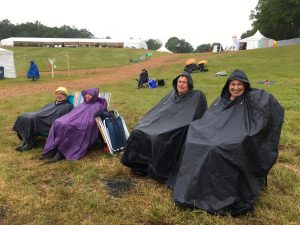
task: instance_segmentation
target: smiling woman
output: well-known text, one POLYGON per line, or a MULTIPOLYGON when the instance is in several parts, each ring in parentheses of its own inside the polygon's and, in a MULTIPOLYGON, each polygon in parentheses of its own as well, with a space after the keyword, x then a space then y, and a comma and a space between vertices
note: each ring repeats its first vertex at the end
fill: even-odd
POLYGON ((278 154, 278 146, 284 115, 284 110, 276 99, 266 91, 249 87, 250 83, 245 73, 240 70, 234 70, 226 83, 221 94, 211 105, 201 119, 191 122, 185 144, 181 163, 176 178, 171 180, 176 182, 168 184, 174 189, 173 198, 176 203, 190 207, 202 209, 213 214, 229 214, 236 216, 252 211, 257 197, 266 183, 268 173, 276 161, 278 154))
POLYGON ((248 79, 244 72, 240 70, 237 69, 233 71, 230 77, 224 87, 221 95, 226 97, 228 100, 233 101, 239 97, 247 93, 250 89, 250 84, 248 79))
POLYGON ((229 85, 230 99, 230 100, 234 100, 235 99, 243 94, 245 90, 245 86, 244 85, 241 81, 237 80, 232 80, 229 85))

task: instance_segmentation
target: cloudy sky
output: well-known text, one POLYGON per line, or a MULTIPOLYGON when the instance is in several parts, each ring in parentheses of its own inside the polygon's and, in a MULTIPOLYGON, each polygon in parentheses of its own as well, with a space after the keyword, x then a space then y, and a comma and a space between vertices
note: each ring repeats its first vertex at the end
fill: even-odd
POLYGON ((66 0, 27 0, 25 1, 13 0, 1 2, 1 7, 0 20, 6 19, 10 20, 13 24, 38 21, 45 25, 50 27, 66 25, 73 26, 79 29, 85 28, 91 32, 97 37, 104 37, 109 36, 115 39, 142 38, 146 40, 150 38, 159 39, 163 42, 174 36, 180 39, 184 39, 196 47, 201 44, 219 42, 224 46, 231 45, 232 41, 232 36, 235 35, 239 38, 241 34, 247 30, 251 29, 251 22, 249 18, 251 11, 256 7, 258 0, 179 0, 153 0, 149 1, 137 0, 86 0, 82 1, 66 0))

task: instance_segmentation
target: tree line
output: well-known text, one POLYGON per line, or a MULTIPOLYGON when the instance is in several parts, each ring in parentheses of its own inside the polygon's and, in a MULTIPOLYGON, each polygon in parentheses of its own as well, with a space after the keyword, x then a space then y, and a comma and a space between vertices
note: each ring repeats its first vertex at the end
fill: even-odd
POLYGON ((245 38, 254 34, 258 29, 265 36, 277 40, 282 40, 300 37, 300 0, 259 0, 257 5, 255 9, 251 11, 250 18, 252 22, 252 29, 247 31, 241 35, 241 38, 245 38))
MULTIPOLYGON (((221 44, 217 42, 205 44, 202 44, 196 47, 196 49, 194 49, 192 45, 184 39, 180 39, 176 37, 172 37, 170 38, 169 38, 165 45, 166 48, 171 51, 175 53, 190 53, 194 52, 196 53, 207 52, 211 52, 213 49, 215 45, 221 45, 221 44)), ((155 50, 159 49, 162 45, 161 41, 157 39, 150 39, 146 41, 149 50, 155 50)))
MULTIPOLYGON (((241 35, 241 39, 251 36, 258 30, 265 36, 276 40, 280 40, 300 37, 300 0, 259 0, 257 5, 254 10, 251 11, 249 18, 252 22, 252 29, 248 30, 241 35)), ((64 38, 94 38, 94 35, 86 29, 82 29, 78 30, 77 27, 64 25, 60 27, 48 27, 42 24, 38 21, 34 22, 35 23, 29 22, 15 25, 6 19, 1 21, 0 22, 0 40, 10 37, 41 37, 64 38)), ((221 43, 210 43, 202 44, 193 49, 192 45, 184 39, 180 39, 176 37, 170 37, 166 43, 165 47, 169 50, 175 53, 207 52, 212 51, 214 45, 218 45, 221 43)), ((149 50, 158 50, 163 44, 157 39, 150 39, 146 41, 149 50)), ((106 38, 110 38, 108 35, 106 38)))
MULTIPOLYGON (((254 10, 251 11, 249 18, 252 23, 252 29, 248 30, 241 35, 241 39, 251 36, 258 30, 265 36, 272 39, 277 40, 282 40, 296 38, 300 37, 300 0, 259 0, 257 5, 254 10)), ((212 51, 213 47, 220 43, 209 43, 198 45, 194 51, 192 46, 187 42, 183 39, 179 39, 176 37, 171 37, 167 42, 165 46, 170 51, 177 53, 186 52, 184 53, 197 52, 207 52, 212 51)))
POLYGON ((50 27, 43 25, 40 21, 33 22, 29 22, 13 25, 9 20, 5 19, 0 22, 0 40, 11 37, 38 37, 61 38, 94 38, 94 35, 86 29, 78 29, 74 26, 70 27, 71 26, 64 25, 60 27, 50 27))

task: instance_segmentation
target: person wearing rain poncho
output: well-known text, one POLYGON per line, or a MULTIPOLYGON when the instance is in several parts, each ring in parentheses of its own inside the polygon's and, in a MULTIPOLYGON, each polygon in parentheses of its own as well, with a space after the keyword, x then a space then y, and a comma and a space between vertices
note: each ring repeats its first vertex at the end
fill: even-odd
POLYGON ((47 141, 42 155, 40 159, 44 159, 51 158, 47 161, 51 163, 59 161, 63 159, 72 160, 79 160, 86 154, 88 147, 92 145, 97 140, 98 136, 98 130, 97 125, 95 121, 94 115, 103 110, 107 110, 107 103, 105 99, 98 97, 99 92, 98 88, 93 88, 82 91, 82 95, 85 101, 73 109, 70 113, 54 121, 51 127, 47 141))
POLYGON ((30 65, 29 69, 27 73, 27 76, 28 78, 33 80, 34 81, 40 78, 40 74, 37 66, 35 62, 34 61, 30 61, 30 65))
POLYGON ((59 87, 55 92, 55 101, 45 106, 36 112, 23 113, 17 118, 13 127, 12 130, 16 132, 21 142, 20 146, 17 147, 16 150, 21 152, 30 150, 36 146, 36 138, 39 136, 47 136, 51 126, 54 120, 66 114, 71 111, 73 107, 66 98, 68 94, 67 89, 63 87, 59 87))
POLYGON ((180 150, 185 140, 188 127, 190 122, 201 117, 207 108, 206 96, 200 91, 193 90, 193 81, 189 73, 184 72, 173 80, 173 90, 168 94, 155 106, 148 112, 141 119, 130 135, 126 145, 123 156, 121 160, 123 164, 131 168, 133 173, 137 175, 144 176, 148 175, 154 179, 162 182, 166 182, 170 173, 177 164, 181 154, 180 150))
POLYGON ((276 161, 278 154, 278 147, 284 116, 284 110, 273 96, 264 90, 252 88, 245 73, 240 70, 235 70, 228 79, 222 91, 221 96, 216 99, 200 120, 193 121, 189 127, 183 155, 175 183, 170 185, 173 189, 173 200, 178 204, 201 209, 214 214, 229 214, 236 216, 252 211, 256 199, 266 183, 268 173, 276 161))

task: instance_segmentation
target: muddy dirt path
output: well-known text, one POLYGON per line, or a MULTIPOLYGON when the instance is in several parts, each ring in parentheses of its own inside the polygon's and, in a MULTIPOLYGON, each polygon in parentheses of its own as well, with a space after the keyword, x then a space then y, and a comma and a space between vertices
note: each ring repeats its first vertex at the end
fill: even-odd
MULTIPOLYGON (((181 63, 184 65, 184 60, 180 59, 178 54, 168 54, 158 58, 154 58, 148 61, 144 62, 137 63, 125 66, 116 68, 102 68, 82 70, 74 70, 70 71, 70 76, 74 76, 74 80, 63 81, 59 80, 50 83, 32 82, 27 82, 22 85, 19 84, 15 85, 11 85, 0 89, 0 99, 9 96, 18 96, 25 95, 30 93, 34 94, 42 92, 46 92, 55 90, 59 86, 64 86, 70 89, 82 89, 92 87, 99 84, 106 84, 119 82, 131 78, 137 78, 138 75, 143 68, 151 69, 155 69, 163 66, 167 66, 172 64, 181 63), (96 76, 85 78, 76 78, 76 75, 84 75, 82 74, 92 75, 96 76)), ((57 75, 62 74, 66 74, 66 71, 56 71, 55 74, 57 75)))

